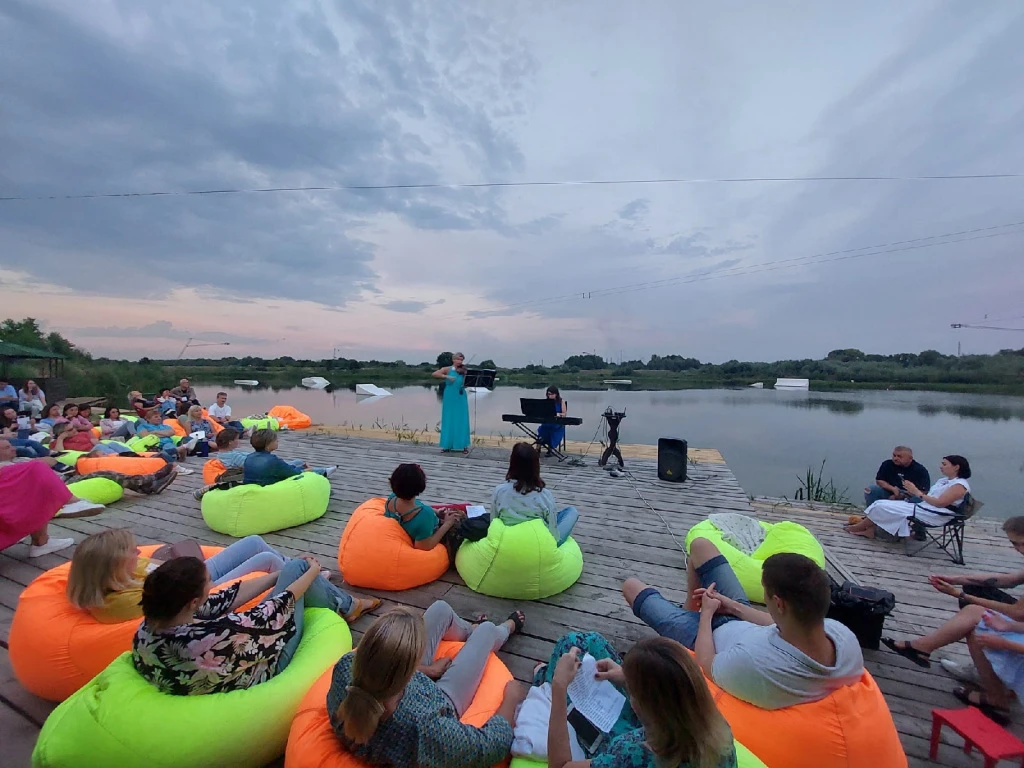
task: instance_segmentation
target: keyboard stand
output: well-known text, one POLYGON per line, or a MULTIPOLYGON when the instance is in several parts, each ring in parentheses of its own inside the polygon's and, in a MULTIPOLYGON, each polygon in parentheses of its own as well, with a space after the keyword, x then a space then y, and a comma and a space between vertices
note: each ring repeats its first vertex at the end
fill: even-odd
MULTIPOLYGON (((547 445, 542 440, 537 432, 529 425, 522 422, 515 421, 510 423, 512 423, 528 436, 530 437, 535 446, 539 450, 547 445)), ((566 460, 569 457, 556 446, 550 446, 551 452, 557 457, 560 463, 566 460)))

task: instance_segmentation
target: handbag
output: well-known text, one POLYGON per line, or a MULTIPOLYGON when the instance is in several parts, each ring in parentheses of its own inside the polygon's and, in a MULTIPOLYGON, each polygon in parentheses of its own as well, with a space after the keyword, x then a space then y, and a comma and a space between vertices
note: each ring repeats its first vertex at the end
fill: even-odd
POLYGON ((154 560, 165 562, 176 558, 187 557, 193 557, 205 562, 205 557, 199 544, 194 539, 186 539, 173 544, 164 545, 155 551, 150 557, 154 560))

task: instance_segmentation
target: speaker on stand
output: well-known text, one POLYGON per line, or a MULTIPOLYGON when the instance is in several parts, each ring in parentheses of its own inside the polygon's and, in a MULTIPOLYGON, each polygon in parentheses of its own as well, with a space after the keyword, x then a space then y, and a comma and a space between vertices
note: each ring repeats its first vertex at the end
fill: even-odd
POLYGON ((661 480, 672 482, 685 482, 687 474, 687 441, 679 439, 667 438, 659 438, 658 445, 657 476, 661 480))

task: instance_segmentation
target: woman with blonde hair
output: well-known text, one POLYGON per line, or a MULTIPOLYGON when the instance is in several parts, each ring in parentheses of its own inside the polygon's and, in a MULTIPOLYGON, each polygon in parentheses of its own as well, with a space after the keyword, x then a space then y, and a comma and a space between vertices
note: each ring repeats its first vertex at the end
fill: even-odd
MULTIPOLYGON (((140 556, 132 532, 125 528, 107 530, 87 537, 75 548, 68 579, 67 596, 73 605, 88 612, 100 623, 117 623, 142 617, 141 600, 145 577, 163 563, 159 560, 140 556)), ((257 536, 250 536, 235 542, 204 561, 210 578, 214 585, 225 584, 252 573, 276 573, 282 570, 288 560, 257 536)), ((379 606, 380 600, 356 600, 328 581, 329 572, 323 570, 315 580, 319 589, 333 595, 347 620, 353 621, 365 612, 379 606)))
POLYGON ((467 373, 464 354, 457 352, 452 355, 452 364, 440 368, 431 374, 435 378, 444 379, 444 386, 439 444, 443 452, 461 451, 468 454, 471 440, 471 433, 468 402, 465 386, 465 377, 467 373))
POLYGON ((326 702, 332 725, 344 748, 371 765, 399 768, 489 768, 505 759, 512 741, 515 710, 526 694, 516 681, 508 682, 499 711, 480 728, 462 724, 459 719, 472 702, 490 654, 502 647, 512 633, 520 631, 526 618, 518 610, 499 626, 486 620, 474 626, 459 618, 448 604, 438 600, 420 617, 408 609, 398 608, 377 619, 364 635, 356 651, 346 654, 335 666, 326 702), (434 659, 441 639, 466 642, 454 659, 434 659))
MULTIPOLYGON (((597 753, 588 760, 573 760, 567 721, 567 688, 580 667, 580 648, 574 645, 558 659, 551 679, 552 701, 548 733, 548 764, 550 768, 718 768, 736 768, 736 755, 731 730, 716 706, 698 664, 681 644, 667 638, 657 637, 640 641, 629 651, 621 665, 612 657, 597 661, 597 679, 609 681, 628 692, 629 705, 642 726, 623 732, 613 730, 613 739, 597 747, 597 753)), ((593 646, 595 639, 605 642, 597 633, 577 634, 585 640, 584 645, 593 646)))
POLYGON ((194 405, 187 409, 187 416, 182 417, 184 428, 189 435, 200 433, 204 434, 202 438, 197 438, 194 446, 191 451, 191 455, 198 455, 202 457, 208 457, 210 450, 216 451, 215 430, 210 420, 204 417, 202 406, 194 405))

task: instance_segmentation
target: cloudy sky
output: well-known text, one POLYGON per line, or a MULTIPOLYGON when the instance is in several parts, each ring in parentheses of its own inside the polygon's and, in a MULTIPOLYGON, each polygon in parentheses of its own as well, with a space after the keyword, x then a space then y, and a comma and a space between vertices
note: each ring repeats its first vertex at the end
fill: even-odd
MULTIPOLYGON (((5 0, 0 12, 0 198, 313 186, 327 187, 611 180, 950 175, 1024 172, 1024 5, 1019 0, 831 3, 586 2, 361 0, 139 3, 132 0, 5 0)), ((887 353, 928 348, 985 352, 1024 343, 1024 334, 949 330, 950 323, 1023 315, 1024 222, 1024 178, 964 180, 718 182, 402 189, 0 201, 0 317, 33 315, 98 355, 175 356, 188 336, 232 346, 195 348, 192 353, 399 358, 417 362, 450 348, 503 363, 554 362, 584 350, 627 359, 674 352, 712 361, 820 356, 839 346, 887 353)))

